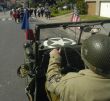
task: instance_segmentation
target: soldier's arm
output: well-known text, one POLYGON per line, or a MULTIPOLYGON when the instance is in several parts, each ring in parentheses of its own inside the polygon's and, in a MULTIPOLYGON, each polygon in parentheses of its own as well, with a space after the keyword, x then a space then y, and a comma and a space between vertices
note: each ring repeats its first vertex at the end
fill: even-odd
POLYGON ((46 86, 47 89, 52 92, 57 92, 55 91, 56 87, 59 88, 61 87, 58 87, 58 85, 61 86, 59 85, 61 80, 62 76, 59 69, 60 69, 61 62, 61 58, 58 52, 57 53, 55 49, 55 52, 51 53, 50 54, 50 58, 48 67, 46 77, 47 77, 46 86))

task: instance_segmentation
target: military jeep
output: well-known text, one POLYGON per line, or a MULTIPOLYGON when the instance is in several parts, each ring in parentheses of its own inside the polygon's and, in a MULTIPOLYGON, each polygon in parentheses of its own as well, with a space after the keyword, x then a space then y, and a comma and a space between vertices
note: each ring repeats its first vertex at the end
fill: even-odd
MULTIPOLYGON (((80 70, 85 68, 84 64, 81 58, 81 44, 85 38, 86 38, 92 35, 96 34, 103 29, 104 29, 104 24, 109 23, 110 23, 110 20, 100 20, 96 21, 91 21, 73 22, 58 23, 44 24, 36 24, 35 28, 34 39, 28 40, 24 45, 24 63, 18 68, 17 73, 21 78, 26 78, 27 82, 27 85, 25 89, 27 95, 29 99, 29 101, 50 101, 50 100, 56 101, 57 99, 56 97, 46 90, 45 86, 46 76, 45 76, 49 61, 49 53, 53 48, 61 49, 61 53, 60 53, 62 57, 61 64, 61 73, 64 74, 65 74, 69 72, 77 72, 80 70), (41 29, 47 29, 49 28, 51 29, 56 28, 66 30, 71 30, 71 33, 69 34, 74 34, 73 37, 74 38, 69 38, 62 36, 60 36, 57 32, 57 35, 55 37, 51 36, 52 37, 45 36, 47 37, 43 39, 41 38, 42 34, 41 29)), ((107 34, 109 35, 109 31, 107 34)))

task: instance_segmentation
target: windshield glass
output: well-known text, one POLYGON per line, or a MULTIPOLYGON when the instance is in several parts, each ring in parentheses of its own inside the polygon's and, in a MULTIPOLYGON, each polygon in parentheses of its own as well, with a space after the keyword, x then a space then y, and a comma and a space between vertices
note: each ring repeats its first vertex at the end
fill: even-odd
MULTIPOLYGON (((109 30, 108 25, 109 25, 107 21, 108 20, 102 20, 98 21, 89 21, 91 22, 86 21, 77 23, 73 23, 69 24, 68 22, 68 25, 65 25, 65 23, 59 23, 43 24, 36 24, 36 27, 37 25, 40 29, 39 33, 40 35, 40 41, 43 41, 48 40, 48 42, 53 44, 53 45, 57 45, 56 46, 60 44, 61 45, 78 44, 82 43, 82 41, 86 39, 92 35, 97 34, 104 34, 109 35, 109 30), (55 42, 55 43, 51 43, 53 42, 55 42)), ((37 33, 36 35, 38 35, 37 33)))

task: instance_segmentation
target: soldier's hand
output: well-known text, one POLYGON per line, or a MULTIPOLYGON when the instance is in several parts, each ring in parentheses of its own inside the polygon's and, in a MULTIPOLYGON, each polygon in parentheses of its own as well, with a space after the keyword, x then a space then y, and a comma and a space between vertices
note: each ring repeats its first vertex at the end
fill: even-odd
POLYGON ((53 56, 59 56, 60 54, 60 50, 54 49, 50 52, 50 57, 53 56))

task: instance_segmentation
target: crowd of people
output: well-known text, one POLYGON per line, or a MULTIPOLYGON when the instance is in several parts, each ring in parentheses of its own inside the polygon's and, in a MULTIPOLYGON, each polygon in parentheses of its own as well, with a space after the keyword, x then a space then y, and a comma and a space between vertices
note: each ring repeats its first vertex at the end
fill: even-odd
POLYGON ((25 10, 27 10, 30 18, 32 15, 36 17, 47 17, 45 18, 50 19, 51 15, 51 12, 49 8, 45 7, 38 7, 36 8, 19 8, 10 10, 10 16, 16 21, 14 22, 20 23, 18 22, 22 22, 25 10))

